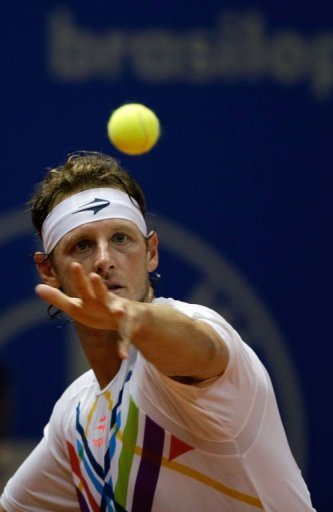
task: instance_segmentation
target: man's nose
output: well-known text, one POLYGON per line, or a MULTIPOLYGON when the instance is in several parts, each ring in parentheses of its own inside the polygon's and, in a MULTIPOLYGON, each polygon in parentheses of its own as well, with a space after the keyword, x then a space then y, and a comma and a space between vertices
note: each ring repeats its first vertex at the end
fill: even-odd
POLYGON ((96 249, 94 265, 94 272, 99 274, 108 270, 115 267, 114 251, 111 248, 109 243, 104 242, 97 245, 96 249))

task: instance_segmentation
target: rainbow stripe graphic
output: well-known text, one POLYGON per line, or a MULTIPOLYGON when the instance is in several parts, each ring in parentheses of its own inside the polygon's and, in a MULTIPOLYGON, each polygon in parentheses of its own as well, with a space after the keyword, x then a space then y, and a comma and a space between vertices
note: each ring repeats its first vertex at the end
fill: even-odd
POLYGON ((232 498, 247 504, 258 510, 263 510, 261 502, 255 497, 239 492, 208 476, 175 460, 178 456, 195 449, 172 435, 168 443, 167 455, 165 451, 166 432, 149 417, 141 413, 134 401, 130 397, 126 411, 126 418, 122 418, 122 405, 125 388, 132 376, 129 371, 124 385, 115 402, 108 391, 97 397, 88 414, 84 415, 86 424, 84 428, 81 422, 81 404, 79 403, 76 410, 76 443, 67 442, 69 456, 80 509, 83 512, 147 512, 151 511, 161 467, 185 476, 196 482, 203 484, 232 498), (109 427, 106 422, 110 415, 99 413, 102 404, 104 412, 111 411, 111 419, 109 427))

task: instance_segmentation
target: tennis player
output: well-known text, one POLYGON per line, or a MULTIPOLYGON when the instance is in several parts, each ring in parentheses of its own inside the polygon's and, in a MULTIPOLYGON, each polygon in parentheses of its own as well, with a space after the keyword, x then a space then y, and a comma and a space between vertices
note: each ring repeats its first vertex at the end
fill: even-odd
POLYGON ((263 364, 230 324, 216 312, 202 305, 190 304, 171 298, 155 297, 149 277, 158 267, 158 235, 146 227, 144 195, 139 185, 113 158, 99 153, 78 153, 70 156, 65 164, 49 171, 37 188, 31 202, 32 221, 43 242, 44 250, 35 254, 35 261, 43 283, 35 288, 39 296, 71 317, 91 368, 68 387, 55 405, 41 441, 5 486, 1 499, 2 510, 8 512, 70 511, 201 512, 251 512, 263 510, 271 512, 313 512, 309 492, 291 452, 281 420, 271 381, 263 364))

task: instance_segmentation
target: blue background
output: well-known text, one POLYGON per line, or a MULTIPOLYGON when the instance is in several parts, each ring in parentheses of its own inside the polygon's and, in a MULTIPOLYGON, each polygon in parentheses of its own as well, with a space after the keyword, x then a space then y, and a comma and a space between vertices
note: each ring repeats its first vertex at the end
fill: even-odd
MULTIPOLYGON (((69 152, 79 150, 100 150, 116 156, 141 183, 146 193, 149 210, 199 237, 201 241, 223 256, 255 290, 283 334, 301 386, 308 433, 307 462, 304 472, 317 510, 332 511, 333 501, 331 460, 333 456, 332 435, 332 397, 331 272, 332 156, 333 72, 333 36, 332 9, 327 1, 304 2, 192 1, 127 2, 85 1, 36 1, 32 3, 19 2, 3 5, 1 102, 2 130, 0 216, 23 210, 35 183, 42 179, 46 168, 61 163, 69 152), (194 29, 203 30, 211 44, 217 48, 220 16, 227 13, 241 17, 260 16, 263 24, 263 48, 266 60, 262 71, 252 79, 241 72, 192 81, 186 71, 181 76, 152 80, 140 76, 130 55, 123 58, 120 72, 114 77, 96 73, 78 78, 60 76, 52 67, 51 41, 50 20, 61 7, 66 9, 75 30, 87 32, 94 39, 118 31, 138 43, 138 34, 161 30, 179 40, 189 39, 194 29), (124 156, 111 146, 106 134, 106 123, 112 110, 126 102, 141 102, 155 110, 161 121, 162 135, 158 144, 150 153, 137 157, 124 156), (304 45, 303 70, 293 79, 279 79, 272 71, 272 42, 286 32, 304 45), (327 60, 319 66, 315 49, 325 35, 327 60), (328 86, 318 90, 319 74, 328 86)), ((2 386, 10 402, 3 415, 2 435, 12 438, 38 438, 54 403, 68 381, 66 342, 61 329, 51 328, 47 322, 26 329, 0 345, 0 363, 6 376, 2 386)), ((37 278, 31 258, 36 242, 32 230, 2 243, 0 315, 28 299, 33 299, 33 287, 37 278)), ((193 269, 162 250, 160 294, 184 297, 194 278, 193 269)))

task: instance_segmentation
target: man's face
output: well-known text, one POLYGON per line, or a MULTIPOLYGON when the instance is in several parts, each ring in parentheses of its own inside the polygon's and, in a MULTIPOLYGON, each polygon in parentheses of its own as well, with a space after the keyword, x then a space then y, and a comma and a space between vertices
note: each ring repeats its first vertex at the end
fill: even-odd
POLYGON ((149 294, 149 284, 148 273, 155 270, 158 264, 157 237, 154 233, 147 242, 135 224, 127 220, 117 219, 108 219, 85 224, 74 229, 65 235, 56 246, 53 252, 52 263, 52 270, 54 277, 53 286, 61 287, 64 292, 71 296, 77 295, 72 282, 70 267, 71 262, 79 262, 87 274, 94 272, 99 274, 110 291, 120 296, 137 301, 147 301, 149 294))

